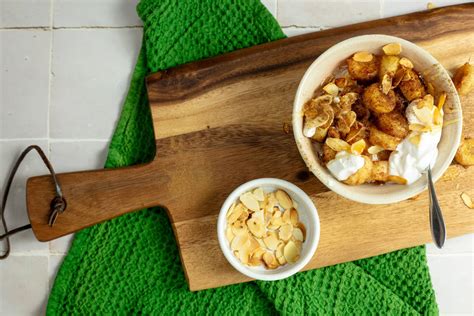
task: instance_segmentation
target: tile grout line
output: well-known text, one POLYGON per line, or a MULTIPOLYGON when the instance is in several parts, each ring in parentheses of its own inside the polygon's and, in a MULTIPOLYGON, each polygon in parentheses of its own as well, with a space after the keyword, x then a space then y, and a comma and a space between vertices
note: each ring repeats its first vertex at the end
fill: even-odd
MULTIPOLYGON (((53 78, 52 73, 53 51, 54 31, 53 33, 54 19, 54 0, 50 0, 50 46, 49 67, 48 76, 49 80, 48 91, 48 101, 47 130, 47 134, 48 140, 47 139, 48 152, 48 156, 50 160, 51 158, 50 126, 51 120, 50 118, 51 114, 51 107, 52 85, 52 80, 53 78)), ((48 274, 47 283, 48 289, 51 289, 52 284, 49 276, 50 274, 51 258, 51 244, 52 243, 48 242, 47 263, 47 268, 48 274)))

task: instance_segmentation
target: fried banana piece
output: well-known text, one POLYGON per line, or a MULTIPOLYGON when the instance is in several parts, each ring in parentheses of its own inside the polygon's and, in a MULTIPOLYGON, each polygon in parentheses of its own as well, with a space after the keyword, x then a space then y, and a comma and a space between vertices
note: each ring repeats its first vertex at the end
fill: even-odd
POLYGON ((374 54, 373 57, 370 61, 366 62, 362 62, 354 60, 352 56, 346 60, 349 72, 352 77, 357 80, 366 81, 371 80, 377 77, 379 68, 379 62, 376 56, 374 54))
POLYGON ((369 142, 374 145, 377 145, 387 150, 395 150, 397 146, 401 141, 402 139, 388 134, 376 128, 375 126, 371 126, 369 129, 369 142))
POLYGON ((406 69, 405 77, 409 77, 409 80, 401 81, 399 85, 400 90, 407 100, 411 101, 418 98, 423 98, 426 94, 425 88, 417 74, 411 69, 406 69))
POLYGON ((405 116, 398 112, 392 110, 392 112, 380 114, 377 118, 377 126, 381 131, 386 133, 392 136, 400 138, 404 138, 408 135, 409 131, 409 125, 407 120, 405 116))
POLYGON ((465 138, 461 143, 459 147, 455 156, 455 161, 464 166, 470 166, 474 165, 474 138, 465 138))
POLYGON ((393 90, 389 90, 388 94, 384 94, 381 90, 378 83, 374 83, 365 89, 362 98, 363 103, 368 109, 377 114, 391 112, 395 108, 396 104, 396 96, 393 90))
POLYGON ((389 55, 385 55, 381 57, 379 73, 379 78, 381 81, 385 74, 387 74, 391 77, 393 78, 398 68, 400 58, 397 56, 389 55))
POLYGON ((325 143, 324 143, 322 147, 322 159, 325 164, 334 159, 337 153, 336 151, 331 148, 325 143))
POLYGON ((388 161, 374 161, 373 164, 371 179, 369 180, 373 181, 377 181, 384 182, 388 181, 389 175, 389 166, 388 161))
POLYGON ((468 64, 470 63, 465 63, 464 65, 459 68, 456 72, 454 78, 453 76, 453 81, 457 90, 460 95, 466 95, 474 89, 474 65, 468 64))
POLYGON ((364 166, 361 168, 355 173, 345 180, 343 181, 345 184, 352 185, 359 185, 367 182, 371 179, 372 173, 373 164, 369 157, 363 155, 360 157, 363 157, 365 161, 364 166))

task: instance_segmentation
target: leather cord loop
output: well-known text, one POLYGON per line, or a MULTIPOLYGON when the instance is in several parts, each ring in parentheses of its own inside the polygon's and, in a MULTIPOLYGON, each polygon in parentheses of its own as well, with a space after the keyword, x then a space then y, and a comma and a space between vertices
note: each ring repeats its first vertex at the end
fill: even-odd
POLYGON ((35 150, 39 155, 51 174, 55 188, 55 197, 52 201, 50 206, 51 212, 48 225, 53 226, 59 214, 65 211, 67 204, 65 199, 64 199, 60 184, 55 172, 50 162, 40 147, 36 145, 30 145, 20 154, 9 175, 2 199, 2 203, 0 212, 1 222, 5 233, 0 236, 0 241, 5 240, 6 249, 5 249, 3 254, 0 254, 0 260, 8 257, 11 249, 9 237, 20 232, 31 228, 31 224, 24 225, 11 230, 8 230, 5 218, 5 212, 8 195, 15 175, 19 167, 26 156, 31 150, 35 150))

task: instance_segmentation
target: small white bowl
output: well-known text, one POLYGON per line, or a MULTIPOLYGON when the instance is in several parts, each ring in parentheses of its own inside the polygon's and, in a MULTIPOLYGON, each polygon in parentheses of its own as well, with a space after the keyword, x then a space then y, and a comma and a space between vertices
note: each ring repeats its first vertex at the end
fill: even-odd
POLYGON ((315 206, 307 194, 292 183, 283 180, 272 178, 260 178, 244 183, 233 191, 224 202, 220 211, 217 224, 217 231, 219 243, 222 251, 227 260, 236 270, 249 277, 255 279, 268 281, 284 279, 298 272, 310 261, 314 254, 319 243, 320 231, 320 223, 318 214, 315 206), (225 233, 227 222, 226 216, 228 211, 232 204, 237 201, 242 194, 260 187, 266 192, 270 192, 279 189, 285 190, 298 205, 299 220, 305 225, 307 231, 305 243, 303 243, 301 255, 299 259, 296 263, 284 265, 274 270, 268 270, 263 267, 250 267, 243 264, 235 257, 226 238, 225 233))
POLYGON ((312 97, 315 90, 319 88, 322 84, 346 58, 359 51, 367 51, 378 54, 382 53, 382 48, 385 44, 396 42, 401 44, 402 48, 401 56, 409 58, 415 66, 415 70, 421 73, 428 74, 424 78, 433 85, 436 91, 443 91, 447 93, 446 106, 456 109, 454 113, 446 113, 444 117, 445 121, 457 120, 457 122, 443 128, 441 139, 438 145, 439 152, 437 160, 432 170, 434 182, 440 178, 449 166, 453 159, 460 142, 462 127, 462 112, 459 97, 452 81, 448 73, 434 57, 422 48, 408 41, 397 37, 382 35, 366 35, 351 38, 334 45, 317 58, 306 71, 299 85, 294 102, 293 115, 292 121, 294 136, 300 153, 310 171, 325 185, 331 190, 348 199, 367 204, 385 204, 394 203, 405 200, 418 194, 427 188, 426 176, 409 185, 392 184, 378 185, 367 184, 355 186, 350 186, 340 182, 332 176, 324 164, 322 164, 311 141, 303 135, 302 129, 303 125, 303 106, 312 97))

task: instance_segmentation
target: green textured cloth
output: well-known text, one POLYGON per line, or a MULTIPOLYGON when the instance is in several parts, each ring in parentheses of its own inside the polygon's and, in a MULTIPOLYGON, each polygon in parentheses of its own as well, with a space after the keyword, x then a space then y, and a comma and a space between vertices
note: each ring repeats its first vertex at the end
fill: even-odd
MULTIPOLYGON (((188 315, 211 314, 219 315, 264 314, 310 315, 383 314, 438 314, 423 247, 408 249, 372 258, 301 273, 282 281, 268 282, 254 282, 192 293, 188 290, 171 227, 165 212, 157 207, 126 215, 77 233, 70 250, 58 272, 48 303, 47 313, 51 315, 90 315, 133 314, 188 315)), ((276 21, 258 1, 219 0, 163 1, 142 0, 137 8, 144 25, 143 45, 133 76, 120 120, 110 146, 106 167, 111 168, 140 163, 154 158, 155 149, 151 118, 143 79, 147 74, 188 62, 285 37, 276 21)))

